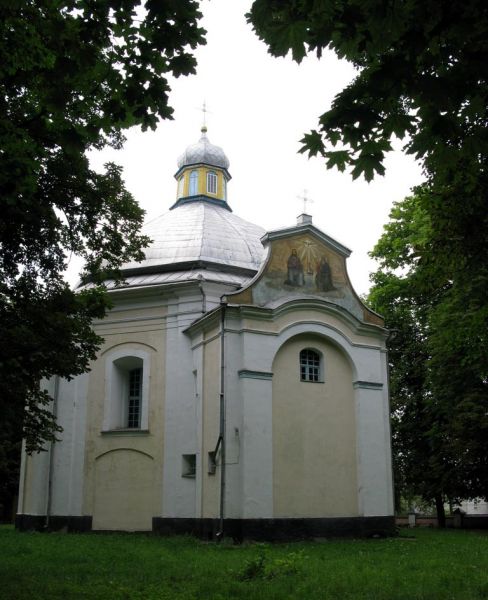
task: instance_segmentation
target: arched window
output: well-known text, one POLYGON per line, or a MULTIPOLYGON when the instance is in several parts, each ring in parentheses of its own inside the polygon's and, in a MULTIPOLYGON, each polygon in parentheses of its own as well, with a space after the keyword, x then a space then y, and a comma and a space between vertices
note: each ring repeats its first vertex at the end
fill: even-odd
POLYGON ((189 181, 189 196, 193 196, 198 194, 198 172, 197 170, 193 170, 190 174, 189 181))
POLYGON ((104 415, 102 430, 107 431, 126 429, 148 430, 149 362, 149 355, 144 351, 127 348, 128 352, 121 349, 108 355, 106 361, 106 385, 104 415))
POLYGON ((217 174, 213 171, 208 171, 207 174, 207 193, 216 194, 217 194, 217 174))
POLYGON ((318 382, 323 381, 322 370, 323 372, 322 358, 321 354, 315 350, 307 348, 302 350, 300 353, 300 377, 301 381, 312 382, 318 382))

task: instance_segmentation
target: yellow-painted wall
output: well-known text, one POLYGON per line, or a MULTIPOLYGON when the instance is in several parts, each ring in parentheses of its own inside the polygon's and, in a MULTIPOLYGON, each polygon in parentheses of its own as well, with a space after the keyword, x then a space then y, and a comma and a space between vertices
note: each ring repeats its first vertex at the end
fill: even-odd
POLYGON ((297 336, 283 345, 276 355, 273 366, 273 497, 275 517, 317 517, 354 516, 358 514, 357 497, 356 448, 355 416, 351 366, 347 359, 337 347, 322 337, 308 336, 297 336), (322 383, 300 382, 299 353, 303 348, 314 348, 323 354, 326 380, 322 383))
POLYGON ((225 200, 225 196, 224 192, 225 186, 225 177, 223 172, 217 168, 213 167, 205 167, 201 166, 199 167, 190 167, 184 170, 180 177, 184 177, 184 181, 182 193, 179 197, 185 197, 189 196, 189 185, 191 172, 195 170, 198 171, 198 194, 221 200, 225 200), (207 173, 212 170, 217 176, 217 194, 212 194, 207 192, 207 173))
POLYGON ((92 365, 88 393, 88 407, 85 458, 85 482, 83 509, 84 514, 93 515, 93 528, 100 529, 149 530, 152 526, 151 518, 160 514, 162 503, 163 444, 164 428, 164 383, 166 334, 164 328, 164 312, 162 308, 138 311, 134 309, 113 312, 95 328, 105 339, 100 356, 92 365), (106 386, 106 360, 112 351, 129 346, 147 352, 150 357, 149 406, 149 433, 135 431, 102 433, 102 428, 106 386), (153 319, 133 321, 134 318, 148 316, 150 313, 153 319), (160 320, 153 318, 159 314, 160 320))
POLYGON ((92 529, 113 530, 123 529, 128 531, 145 530, 150 530, 152 526, 152 517, 157 515, 157 499, 154 493, 155 466, 156 460, 151 456, 133 449, 121 448, 98 456, 94 466, 94 475, 95 487, 92 529))

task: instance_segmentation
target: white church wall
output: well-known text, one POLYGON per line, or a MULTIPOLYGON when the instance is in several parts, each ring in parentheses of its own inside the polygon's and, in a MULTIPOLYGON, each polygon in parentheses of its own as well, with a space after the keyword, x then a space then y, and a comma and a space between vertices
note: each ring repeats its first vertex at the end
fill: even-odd
POLYGON ((389 376, 388 353, 386 348, 381 351, 382 361, 382 380, 384 384, 382 391, 383 431, 384 447, 385 473, 384 481, 387 515, 394 515, 394 484, 392 460, 392 452, 391 429, 390 417, 391 411, 389 393, 389 376))
MULTIPOLYGON (((45 445, 45 451, 29 455, 25 454, 25 442, 23 442, 23 449, 21 461, 19 493, 18 504, 18 514, 43 515, 47 514, 48 496, 49 466, 50 462, 50 444, 45 445)), ((53 398, 55 389, 55 381, 54 378, 50 380, 42 380, 41 385, 53 398)))
POLYGON ((59 437, 60 441, 55 443, 52 448, 53 458, 52 467, 51 514, 58 516, 68 515, 75 516, 82 516, 84 458, 87 398, 88 374, 83 374, 70 381, 61 379, 59 383, 57 409, 57 421, 64 428, 59 437))
POLYGON ((373 387, 361 382, 356 385, 356 419, 358 426, 358 466, 360 511, 363 516, 393 515, 393 508, 391 504, 389 450, 389 445, 385 444, 387 430, 384 419, 384 401, 383 390, 378 387, 373 387))
POLYGON ((272 419, 272 381, 268 374, 258 371, 244 370, 240 372, 242 392, 242 403, 243 423, 241 436, 242 450, 242 517, 247 519, 254 518, 273 518, 273 452, 272 419))
MULTIPOLYGON (((204 467, 208 457, 208 453, 214 451, 219 437, 219 425, 220 403, 219 399, 220 387, 220 334, 217 326, 205 333, 205 342, 203 346, 203 370, 202 425, 203 453, 202 462, 204 467)), ((219 517, 220 495, 220 481, 221 469, 218 465, 214 474, 208 474, 208 467, 202 475, 202 516, 206 518, 215 518, 219 517)))
POLYGON ((243 417, 241 387, 238 373, 242 362, 242 345, 240 336, 235 334, 231 330, 233 325, 226 320, 224 344, 225 351, 224 374, 224 392, 226 423, 225 445, 226 457, 226 488, 224 513, 226 518, 242 518, 242 443, 243 417))
POLYGON ((196 486, 195 493, 195 518, 202 518, 204 477, 206 476, 208 466, 205 457, 204 445, 203 414, 203 359, 204 355, 203 336, 199 336, 199 339, 192 343, 193 371, 193 377, 195 401, 195 431, 196 439, 195 443, 196 447, 196 473, 195 482, 196 486))
POLYGON ((21 488, 19 498, 18 512, 21 514, 34 515, 47 515, 49 470, 50 450, 29 456, 24 455, 24 462, 21 471, 21 488))
POLYGON ((30 456, 23 455, 18 513, 22 514, 53 515, 60 516, 67 515, 78 516, 82 515, 84 451, 86 416, 86 397, 88 374, 75 377, 70 381, 59 378, 56 391, 56 378, 44 382, 44 386, 53 397, 57 395, 56 404, 57 422, 64 430, 57 434, 58 441, 54 444, 46 443, 46 451, 30 456), (49 491, 49 479, 51 479, 51 485, 49 491))
POLYGON ((184 476, 185 456, 197 454, 197 436, 198 424, 196 423, 197 407, 193 369, 193 359, 190 340, 183 332, 191 322, 200 316, 202 308, 202 299, 197 286, 192 286, 169 299, 165 351, 166 355, 165 384, 166 401, 165 409, 163 488, 162 517, 187 518, 196 516, 196 476, 184 476))

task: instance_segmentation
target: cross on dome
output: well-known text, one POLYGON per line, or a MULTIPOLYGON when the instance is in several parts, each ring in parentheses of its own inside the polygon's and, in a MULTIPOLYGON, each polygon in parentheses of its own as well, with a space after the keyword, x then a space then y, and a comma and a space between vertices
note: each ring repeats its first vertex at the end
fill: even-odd
POLYGON ((206 117, 207 113, 211 115, 211 111, 208 110, 206 106, 206 100, 204 100, 201 108, 197 109, 200 110, 203 114, 203 124, 201 128, 201 132, 206 134, 207 130, 207 126, 206 117))

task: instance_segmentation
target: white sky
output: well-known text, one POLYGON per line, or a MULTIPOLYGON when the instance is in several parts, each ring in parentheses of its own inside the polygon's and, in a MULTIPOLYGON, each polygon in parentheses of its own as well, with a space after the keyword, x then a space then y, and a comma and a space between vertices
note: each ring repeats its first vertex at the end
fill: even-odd
POLYGON ((202 24, 207 30, 207 45, 197 50, 197 75, 171 80, 170 105, 175 109, 174 120, 161 122, 155 132, 129 131, 124 149, 119 151, 106 150, 91 157, 94 169, 111 160, 123 166, 126 185, 146 212, 148 220, 168 210, 176 196, 176 161, 187 145, 198 142, 203 113, 198 110, 205 98, 209 112, 207 116, 208 137, 211 142, 222 147, 229 158, 232 179, 228 187, 228 201, 235 214, 268 230, 295 224, 304 204, 298 198, 306 188, 313 203, 307 206, 316 226, 351 249, 352 254, 348 261, 348 272, 356 291, 361 294, 369 290, 369 273, 375 269, 375 264, 367 255, 380 236, 393 202, 403 199, 422 179, 419 165, 399 150, 387 157, 385 177, 378 177, 369 185, 363 179, 353 182, 350 174, 327 170, 321 158, 309 159, 298 153, 300 138, 317 125, 319 116, 329 108, 333 97, 354 77, 354 68, 329 53, 319 60, 311 56, 298 65, 289 58, 278 59, 271 56, 243 18, 253 0, 204 0, 201 6, 204 16, 202 24))

